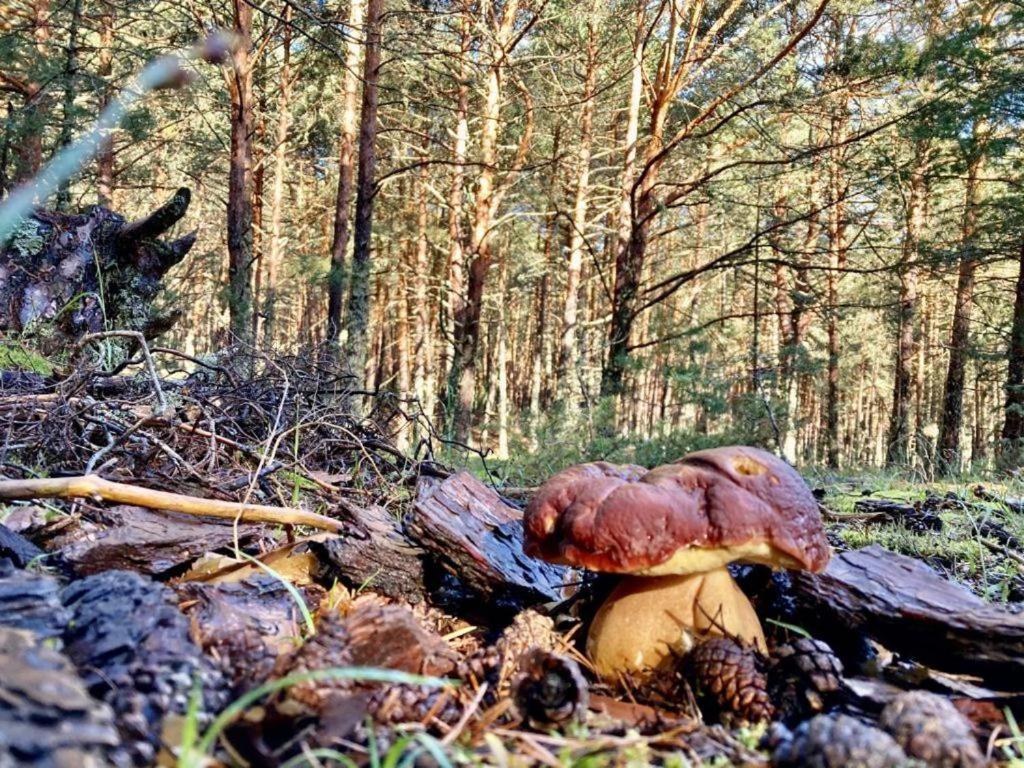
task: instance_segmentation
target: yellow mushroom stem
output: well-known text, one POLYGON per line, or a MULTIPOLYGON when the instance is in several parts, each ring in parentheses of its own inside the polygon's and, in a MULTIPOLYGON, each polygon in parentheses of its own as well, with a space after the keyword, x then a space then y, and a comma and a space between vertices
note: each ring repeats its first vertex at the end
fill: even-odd
POLYGON ((639 680, 673 663, 674 658, 687 652, 706 635, 726 635, 765 650, 767 645, 755 610, 724 566, 703 573, 652 577, 630 576, 623 578, 598 611, 591 625, 587 642, 588 654, 601 678, 611 681, 625 673, 639 680))

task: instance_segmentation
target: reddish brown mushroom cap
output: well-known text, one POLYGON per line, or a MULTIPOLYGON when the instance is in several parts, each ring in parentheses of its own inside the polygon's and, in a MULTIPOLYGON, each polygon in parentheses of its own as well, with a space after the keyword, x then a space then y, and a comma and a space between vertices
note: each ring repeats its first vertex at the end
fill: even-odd
POLYGON ((601 463, 580 465, 556 474, 534 495, 525 514, 526 552, 532 556, 600 571, 654 575, 701 572, 738 559, 820 572, 831 555, 815 499, 798 473, 782 460, 760 449, 736 446, 700 451, 646 473, 638 467, 601 463))

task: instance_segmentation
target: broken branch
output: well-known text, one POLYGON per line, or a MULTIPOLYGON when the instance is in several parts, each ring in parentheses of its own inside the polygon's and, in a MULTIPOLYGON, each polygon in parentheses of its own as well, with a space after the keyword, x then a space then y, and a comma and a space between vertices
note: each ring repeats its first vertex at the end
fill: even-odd
POLYGON ((196 515, 230 519, 245 522, 261 522, 281 524, 304 525, 340 533, 343 527, 341 522, 325 516, 295 508, 266 506, 194 497, 105 480, 97 475, 0 481, 0 500, 30 500, 42 498, 88 498, 196 515))

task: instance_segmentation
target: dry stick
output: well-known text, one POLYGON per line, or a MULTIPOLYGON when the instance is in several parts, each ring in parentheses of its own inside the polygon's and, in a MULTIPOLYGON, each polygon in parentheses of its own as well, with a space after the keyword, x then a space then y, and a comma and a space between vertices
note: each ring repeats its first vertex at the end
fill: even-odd
POLYGON ((342 522, 322 515, 294 508, 259 505, 200 498, 105 480, 96 474, 73 477, 0 481, 0 500, 32 500, 42 498, 88 498, 115 502, 194 515, 200 515, 246 522, 264 522, 281 524, 304 525, 339 533, 343 527, 342 522))

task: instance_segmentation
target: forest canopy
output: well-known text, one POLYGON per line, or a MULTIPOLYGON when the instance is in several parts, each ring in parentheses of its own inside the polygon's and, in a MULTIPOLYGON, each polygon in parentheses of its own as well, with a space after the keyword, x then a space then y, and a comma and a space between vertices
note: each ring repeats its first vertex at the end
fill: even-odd
POLYGON ((188 60, 188 80, 137 103, 88 164, 41 205, 69 212, 100 204, 134 220, 186 186, 193 199, 179 232, 197 232, 192 252, 170 272, 160 303, 183 314, 161 342, 204 360, 235 347, 329 355, 358 389, 394 393, 435 421, 440 435, 502 458, 530 450, 655 462, 707 444, 745 441, 770 447, 800 465, 913 467, 929 474, 1018 467, 1024 438, 1024 225, 1021 214, 1022 4, 1016 0, 705 0, 448 2, 257 0, 15 0, 0 19, 0 89, 5 101, 0 147, 0 197, 38 176, 48 160, 86 131, 150 60, 189 48, 216 29, 232 31, 231 50, 222 63, 188 60))

